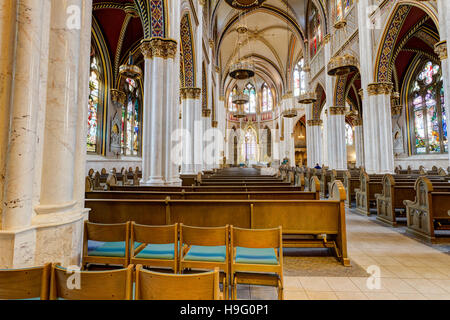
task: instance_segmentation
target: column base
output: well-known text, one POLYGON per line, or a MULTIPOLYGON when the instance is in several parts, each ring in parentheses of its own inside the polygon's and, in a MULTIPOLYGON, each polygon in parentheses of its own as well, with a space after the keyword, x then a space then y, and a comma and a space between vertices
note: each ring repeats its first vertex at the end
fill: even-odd
POLYGON ((150 179, 142 183, 143 186, 164 186, 166 184, 162 177, 150 177, 150 179))
POLYGON ((50 262, 58 262, 65 266, 79 266, 81 263, 81 258, 83 238, 83 228, 84 220, 87 219, 89 209, 83 209, 70 215, 70 219, 60 216, 59 223, 53 218, 51 223, 45 224, 33 225, 30 227, 18 230, 0 230, 0 269, 23 268, 37 266, 50 262))

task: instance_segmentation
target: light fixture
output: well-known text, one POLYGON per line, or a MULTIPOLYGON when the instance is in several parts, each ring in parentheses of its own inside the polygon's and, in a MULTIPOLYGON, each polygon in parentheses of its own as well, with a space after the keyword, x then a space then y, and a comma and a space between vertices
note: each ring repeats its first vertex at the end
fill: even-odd
POLYGON ((331 58, 329 62, 327 68, 328 72, 328 75, 333 76, 343 76, 351 73, 352 72, 358 71, 357 64, 357 59, 353 56, 348 54, 344 54, 344 55, 331 58))
POLYGON ((228 4, 232 7, 239 10, 247 10, 255 8, 260 6, 267 0, 225 0, 227 3, 228 4))
POLYGON ((142 70, 136 65, 134 65, 133 56, 131 52, 130 51, 129 58, 127 64, 121 65, 119 68, 119 74, 126 79, 128 78, 134 80, 136 80, 142 77, 142 70))

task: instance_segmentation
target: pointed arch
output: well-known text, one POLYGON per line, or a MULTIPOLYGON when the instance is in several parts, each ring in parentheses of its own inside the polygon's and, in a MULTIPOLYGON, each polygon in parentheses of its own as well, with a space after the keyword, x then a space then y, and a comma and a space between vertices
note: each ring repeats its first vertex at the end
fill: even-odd
POLYGON ((193 40, 192 27, 190 15, 187 13, 182 16, 181 22, 180 33, 181 39, 181 61, 180 65, 181 71, 180 71, 182 83, 182 87, 191 88, 195 87, 196 82, 195 65, 195 49, 193 40))

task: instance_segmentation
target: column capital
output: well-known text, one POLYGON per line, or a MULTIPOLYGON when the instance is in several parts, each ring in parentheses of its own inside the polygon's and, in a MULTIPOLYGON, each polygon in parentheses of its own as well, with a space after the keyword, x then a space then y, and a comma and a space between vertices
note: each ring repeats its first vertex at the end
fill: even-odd
POLYGON ((205 117, 206 118, 211 116, 211 111, 213 110, 209 109, 202 109, 202 117, 205 117))
POLYGON ((324 43, 325 44, 329 43, 331 39, 331 34, 326 34, 328 35, 325 35, 323 39, 324 43))
POLYGON ((343 106, 336 106, 334 107, 329 107, 330 116, 331 115, 345 115, 345 107, 343 106))
POLYGON ((323 124, 323 120, 319 119, 315 119, 311 120, 308 120, 307 123, 308 126, 321 126, 323 124))
POLYGON ((441 41, 435 44, 434 49, 435 53, 439 56, 440 60, 446 60, 448 57, 447 45, 447 41, 443 40, 445 41, 441 41))
POLYGON ((393 90, 393 83, 387 82, 381 82, 377 83, 372 83, 367 86, 368 94, 372 96, 375 95, 391 95, 391 94, 393 90))
POLYGON ((356 127, 357 126, 362 126, 363 124, 363 123, 362 119, 356 119, 352 121, 354 126, 356 127))
POLYGON ((402 114, 403 106, 403 105, 399 104, 401 105, 395 105, 391 107, 391 113, 393 116, 397 116, 402 114))
POLYGON ((212 122, 212 128, 217 128, 218 126, 218 121, 214 120, 212 122))
POLYGON ((165 59, 174 59, 177 51, 177 41, 172 39, 167 38, 153 37, 154 38, 143 39, 141 42, 141 50, 143 55, 145 59, 151 59, 155 57, 159 57, 165 59))
POLYGON ((225 99, 225 96, 219 96, 219 101, 223 101, 224 103, 225 99))
POLYGON ((360 97, 362 101, 364 98, 364 88, 363 90, 362 88, 358 90, 358 94, 360 97))
POLYGON ((117 102, 123 105, 125 104, 126 100, 126 94, 122 91, 115 89, 111 89, 111 98, 113 102, 117 102))
POLYGON ((201 88, 194 88, 191 87, 187 88, 181 88, 180 91, 180 95, 182 100, 191 99, 199 99, 201 94, 201 88))
POLYGON ((201 6, 203 6, 201 7, 205 6, 206 2, 206 0, 200 0, 198 1, 200 5, 201 6))

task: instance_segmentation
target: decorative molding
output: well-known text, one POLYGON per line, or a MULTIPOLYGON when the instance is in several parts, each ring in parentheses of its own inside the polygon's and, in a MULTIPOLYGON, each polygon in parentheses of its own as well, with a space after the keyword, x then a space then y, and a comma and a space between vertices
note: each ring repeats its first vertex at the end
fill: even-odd
POLYGON ((445 60, 448 58, 447 41, 441 41, 437 43, 436 43, 434 48, 436 53, 439 56, 440 60, 445 60))
POLYGON ((214 120, 212 122, 212 128, 218 128, 218 121, 214 120))
POLYGON ((119 90, 115 89, 112 89, 110 90, 111 94, 111 99, 113 102, 117 102, 123 105, 125 105, 126 99, 126 94, 123 92, 119 90))
POLYGON ((191 99, 199 99, 201 95, 201 88, 194 88, 191 87, 187 88, 181 88, 180 91, 180 95, 182 100, 191 99))
POLYGON ((345 115, 345 107, 343 106, 338 106, 336 107, 329 107, 329 114, 332 115, 345 115))
POLYGON ((316 119, 312 120, 308 120, 307 123, 308 126, 321 126, 323 124, 323 120, 319 119, 316 119))
POLYGON ((212 110, 210 109, 202 109, 202 117, 210 117, 211 115, 212 110))
POLYGON ((367 89, 370 96, 377 95, 391 95, 391 94, 393 90, 393 83, 387 82, 378 82, 380 83, 375 83, 369 84, 367 89))
POLYGON ((143 39, 141 43, 141 50, 143 55, 145 59, 152 59, 156 57, 167 59, 174 59, 177 51, 177 41, 171 39, 167 39, 156 37, 148 39, 143 39))

